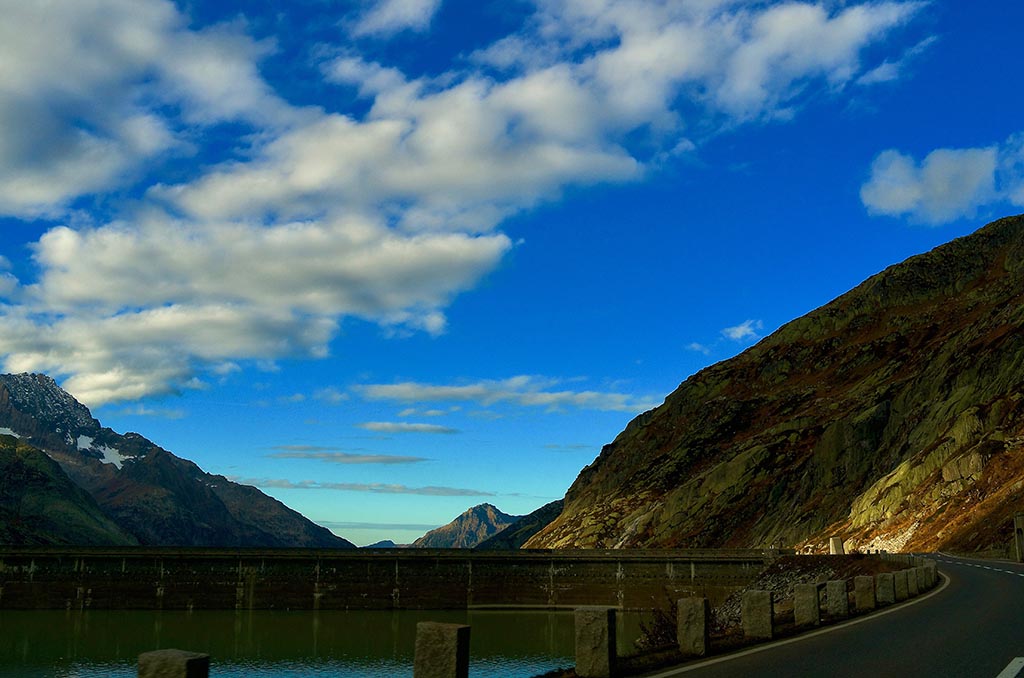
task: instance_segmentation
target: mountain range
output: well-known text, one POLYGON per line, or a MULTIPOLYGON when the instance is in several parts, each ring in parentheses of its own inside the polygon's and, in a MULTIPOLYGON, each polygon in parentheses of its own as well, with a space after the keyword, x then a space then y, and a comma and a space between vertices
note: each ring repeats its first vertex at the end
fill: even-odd
POLYGON ((256 489, 201 470, 198 466, 167 451, 137 433, 120 434, 101 426, 88 409, 59 387, 50 377, 39 374, 0 374, 0 510, 5 519, 0 541, 19 544, 52 543, 120 545, 234 546, 355 548, 352 544, 256 489))
MULTIPOLYGON (((412 546, 442 548, 796 547, 808 551, 824 550, 830 536, 842 536, 849 549, 969 551, 1004 546, 1012 537, 1012 515, 1024 509, 1024 216, 1003 218, 971 234, 889 268, 826 305, 787 324, 746 351, 691 375, 658 407, 635 418, 576 479, 563 498, 525 516, 508 516, 487 503, 471 508, 450 524, 424 534, 412 546)), ((289 546, 351 548, 350 544, 258 490, 209 474, 136 433, 119 434, 105 427, 49 377, 36 374, 0 374, 0 544, 138 544, 204 546, 289 546)))
POLYGON ((566 494, 562 513, 527 542, 526 547, 656 547, 795 546, 808 550, 824 550, 829 536, 843 536, 848 548, 901 550, 976 549, 1004 545, 1012 538, 1012 514, 1024 509, 1024 217, 1003 218, 973 233, 886 269, 823 307, 789 323, 739 355, 709 367, 686 379, 660 406, 635 418, 579 475, 566 494))

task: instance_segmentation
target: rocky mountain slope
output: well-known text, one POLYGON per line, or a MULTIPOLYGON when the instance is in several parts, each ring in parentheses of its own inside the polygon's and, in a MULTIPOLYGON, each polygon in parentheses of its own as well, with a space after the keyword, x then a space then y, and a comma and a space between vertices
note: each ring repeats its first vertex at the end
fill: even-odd
POLYGON ((448 524, 432 530, 413 542, 412 547, 417 548, 471 548, 515 522, 520 517, 505 514, 492 505, 485 503, 469 509, 448 524))
POLYGON ((672 547, 783 545, 822 549, 829 535, 842 535, 851 547, 900 549, 981 548, 1010 540, 1012 516, 1024 503, 1024 217, 1011 217, 883 271, 834 301, 790 323, 745 352, 691 376, 657 408, 636 418, 580 475, 567 492, 563 513, 527 543, 526 547, 672 547))
POLYGON ((521 548, 531 537, 551 522, 561 513, 563 506, 563 500, 555 500, 520 518, 492 536, 477 544, 474 548, 480 550, 512 550, 521 548))
POLYGON ((51 544, 70 544, 108 546, 137 544, 137 540, 106 516, 91 496, 72 482, 56 463, 40 450, 25 444, 12 436, 0 434, 0 544, 46 545, 51 544))
POLYGON ((45 452, 75 484, 86 492, 102 510, 103 514, 139 543, 150 545, 224 546, 285 546, 355 548, 351 543, 336 536, 253 487, 236 484, 223 477, 206 473, 193 463, 175 456, 137 433, 119 434, 100 425, 87 409, 44 374, 0 375, 0 434, 10 434, 45 452))

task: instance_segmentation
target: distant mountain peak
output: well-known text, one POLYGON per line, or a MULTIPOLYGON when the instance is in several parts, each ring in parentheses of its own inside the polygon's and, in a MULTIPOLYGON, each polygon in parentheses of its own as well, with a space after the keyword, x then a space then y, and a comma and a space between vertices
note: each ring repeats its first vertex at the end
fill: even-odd
MULTIPOLYGON (((0 434, 10 434, 56 461, 69 480, 90 495, 104 513, 133 538, 142 544, 212 546, 288 546, 350 548, 355 546, 253 487, 240 485, 206 473, 194 463, 176 456, 137 433, 120 434, 99 424, 87 407, 63 390, 52 378, 41 374, 0 374, 0 434)), ((27 533, 17 538, 27 540, 34 538, 27 533)))
POLYGON ((521 548, 531 537, 552 522, 561 513, 563 506, 563 500, 559 499, 551 502, 520 518, 497 533, 477 544, 474 548, 481 550, 513 550, 521 548))
POLYGON ((522 516, 513 516, 504 513, 491 504, 485 503, 469 508, 450 523, 430 531, 415 541, 412 546, 418 548, 471 548, 517 521, 522 516))
POLYGON ((72 446, 79 433, 98 430, 100 426, 87 407, 61 388, 52 378, 44 374, 28 373, 19 374, 0 374, 0 391, 5 391, 7 395, 0 395, 0 403, 6 406, 5 400, 9 400, 10 405, 25 414, 29 415, 39 423, 56 433, 65 434, 65 442, 72 446))

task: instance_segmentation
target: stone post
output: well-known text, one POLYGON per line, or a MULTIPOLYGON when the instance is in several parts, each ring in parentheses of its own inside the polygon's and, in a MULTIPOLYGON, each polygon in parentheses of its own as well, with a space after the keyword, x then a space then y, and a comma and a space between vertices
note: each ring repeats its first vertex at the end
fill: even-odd
POLYGON ((826 590, 827 608, 829 615, 833 618, 844 618, 849 616, 849 606, 847 590, 847 584, 845 580, 831 580, 826 583, 826 590))
POLYGON ((679 599, 677 603, 677 641, 681 654, 688 656, 706 656, 709 646, 710 620, 710 606, 707 598, 690 597, 679 599))
POLYGON ((913 568, 916 575, 918 592, 922 593, 928 590, 930 587, 928 583, 928 574, 926 566, 923 565, 913 568))
POLYGON ((166 649, 139 654, 137 678, 209 678, 209 655, 175 649, 166 649))
POLYGON ((1024 513, 1017 513, 1014 518, 1014 538, 1015 556, 1016 562, 1020 563, 1024 562, 1024 513))
POLYGON ((906 570, 901 570, 894 573, 893 574, 895 601, 900 602, 905 601, 908 597, 908 579, 906 570))
POLYGON ((864 612, 874 610, 876 606, 875 585, 875 578, 867 575, 854 577, 854 591, 855 607, 858 612, 864 612))
POLYGON ((894 573, 881 573, 876 576, 876 605, 881 606, 895 604, 894 573))
POLYGON ((796 584, 794 598, 794 617, 795 625, 799 627, 808 626, 816 626, 820 624, 820 598, 817 584, 796 584))
POLYGON ((937 585, 938 581, 937 572, 937 563, 933 560, 926 560, 925 565, 925 569, 927 574, 928 588, 932 588, 937 585))
POLYGON ((829 542, 830 555, 844 555, 845 553, 843 542, 841 537, 830 537, 829 542))
POLYGON ((741 622, 744 636, 748 638, 766 640, 773 638, 773 617, 774 611, 771 591, 752 590, 744 592, 741 602, 741 622))
POLYGON ((576 675, 582 678, 608 678, 614 674, 616 662, 616 608, 596 606, 584 606, 575 609, 575 647, 576 675))
POLYGON ((908 598, 912 598, 919 595, 920 591, 917 573, 917 568, 912 567, 905 570, 907 574, 908 586, 908 598))
POLYGON ((468 678, 470 630, 471 626, 465 625, 434 622, 419 622, 416 626, 416 633, 414 655, 414 678, 468 678))

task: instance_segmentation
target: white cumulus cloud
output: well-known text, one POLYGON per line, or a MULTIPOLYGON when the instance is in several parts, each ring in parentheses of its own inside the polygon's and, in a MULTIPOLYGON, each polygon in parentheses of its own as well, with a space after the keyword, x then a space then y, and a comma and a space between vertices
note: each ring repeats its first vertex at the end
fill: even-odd
POLYGON ((746 341, 760 338, 759 332, 763 329, 763 322, 760 320, 749 319, 738 325, 725 328, 721 330, 722 335, 731 340, 736 341, 746 341))
POLYGON ((145 162, 173 150, 184 152, 181 124, 160 111, 163 104, 179 107, 186 121, 209 123, 241 121, 267 125, 283 121, 291 112, 259 76, 257 62, 268 50, 230 26, 196 32, 187 28, 188 20, 171 3, 157 0, 82 0, 54 3, 2 1, 0 5, 4 18, 0 25, 0 213, 26 217, 60 215, 74 198, 128 184, 143 171, 145 162))
MULTIPOLYGON (((297 73, 322 100, 304 107, 291 103, 263 76, 262 65, 277 56, 275 40, 252 38, 244 18, 224 25, 197 26, 184 7, 165 0, 75 0, 51 4, 0 1, 0 216, 60 219, 33 245, 35 279, 19 281, 6 271, 0 281, 0 351, 4 369, 48 371, 90 406, 203 386, 203 377, 223 378, 242 363, 271 365, 284 357, 326 357, 343 318, 361 317, 396 335, 416 330, 437 336, 447 330, 446 308, 456 296, 474 288, 513 246, 499 229, 504 219, 576 187, 640 180, 673 152, 700 152, 686 127, 722 127, 793 114, 806 91, 838 90, 863 74, 862 53, 913 17, 920 2, 800 3, 542 0, 524 26, 434 76, 412 75, 359 54, 357 39, 297 73), (345 111, 332 109, 339 87, 351 90, 361 104, 345 111), (82 216, 83 200, 114 207, 82 216)), ((620 394, 494 383, 482 385, 492 400, 556 408, 568 406, 625 411, 643 409, 649 401, 620 394)), ((436 16, 440 0, 378 0, 345 25, 358 35, 377 37, 427 28, 436 16)))
POLYGON ((555 390, 558 380, 523 375, 501 380, 486 380, 462 384, 428 384, 416 382, 406 382, 391 384, 367 384, 354 387, 366 399, 391 401, 408 404, 440 402, 471 402, 483 406, 505 403, 526 407, 543 407, 549 410, 563 409, 567 407, 605 411, 619 411, 636 413, 655 407, 659 402, 653 398, 642 398, 622 393, 593 391, 555 390))
POLYGON ((441 5, 441 0, 374 0, 352 28, 352 33, 357 36, 373 35, 385 37, 405 30, 422 31, 429 27, 431 20, 441 5))
POLYGON ((981 209, 1002 201, 1008 201, 1016 205, 1024 205, 1024 154, 1021 150, 1020 136, 1014 136, 1003 144, 980 148, 942 148, 931 151, 920 161, 897 150, 887 150, 879 154, 872 163, 869 178, 860 189, 861 200, 871 214, 908 217, 913 221, 933 225, 945 223, 961 217, 971 217, 981 209))

